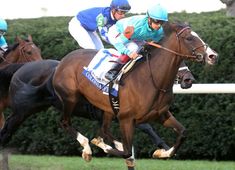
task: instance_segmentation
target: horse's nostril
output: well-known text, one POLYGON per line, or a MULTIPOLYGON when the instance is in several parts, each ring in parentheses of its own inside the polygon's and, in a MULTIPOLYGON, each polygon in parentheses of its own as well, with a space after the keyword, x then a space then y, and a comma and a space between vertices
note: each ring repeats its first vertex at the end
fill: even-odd
POLYGON ((209 58, 212 59, 216 59, 218 57, 215 55, 209 55, 209 58))
POLYGON ((192 84, 193 83, 192 79, 185 79, 184 82, 186 84, 192 84))

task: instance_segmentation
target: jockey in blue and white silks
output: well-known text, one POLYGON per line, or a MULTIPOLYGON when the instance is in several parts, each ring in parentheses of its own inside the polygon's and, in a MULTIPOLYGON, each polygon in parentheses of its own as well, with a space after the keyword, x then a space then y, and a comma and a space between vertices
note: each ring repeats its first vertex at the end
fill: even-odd
POLYGON ((103 44, 97 33, 97 30, 103 40, 109 43, 107 36, 108 29, 119 20, 125 17, 125 15, 131 8, 131 7, 128 2, 128 0, 112 0, 112 1, 109 7, 96 7, 88 9, 78 12, 78 14, 74 17, 73 17, 69 23, 69 27, 68 28, 70 33, 82 48, 89 49, 95 49, 100 50, 98 49, 104 48, 103 44))
MULTIPOLYGON (((158 42, 162 39, 164 35, 164 31, 162 25, 163 23, 168 21, 168 13, 166 9, 159 4, 157 4, 150 7, 147 11, 146 15, 134 16, 120 20, 114 25, 110 28, 108 34, 108 38, 111 44, 122 54, 119 58, 121 63, 127 62, 130 58, 134 59, 138 57, 138 50, 140 45, 149 40, 153 41, 158 42)), ((105 77, 106 79, 111 80, 113 79, 120 69, 120 64, 116 63, 112 69, 108 71, 105 77)))
POLYGON ((4 19, 0 18, 0 55, 1 57, 6 50, 7 50, 8 46, 8 45, 4 37, 5 34, 7 30, 7 23, 4 19))

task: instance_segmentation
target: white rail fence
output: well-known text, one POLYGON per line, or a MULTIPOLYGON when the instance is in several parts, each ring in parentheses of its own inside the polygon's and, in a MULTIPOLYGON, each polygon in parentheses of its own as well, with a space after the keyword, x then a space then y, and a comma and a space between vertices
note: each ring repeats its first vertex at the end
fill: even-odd
POLYGON ((213 94, 220 93, 227 93, 232 94, 230 93, 235 93, 235 84, 231 83, 232 84, 224 84, 220 83, 222 84, 193 84, 191 88, 187 89, 182 89, 180 86, 180 84, 177 84, 173 86, 173 93, 178 94, 202 94, 215 93, 213 94))

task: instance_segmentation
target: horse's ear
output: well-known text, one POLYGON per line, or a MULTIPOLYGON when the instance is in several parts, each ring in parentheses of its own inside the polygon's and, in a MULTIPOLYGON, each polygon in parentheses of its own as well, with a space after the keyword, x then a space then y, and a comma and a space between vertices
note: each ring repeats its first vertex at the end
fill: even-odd
POLYGON ((28 35, 28 39, 31 43, 33 41, 32 38, 32 36, 30 35, 28 35))
POLYGON ((189 22, 185 21, 184 24, 184 25, 189 26, 190 26, 189 22))
POLYGON ((22 40, 19 36, 16 36, 15 41, 16 42, 20 43, 22 40))

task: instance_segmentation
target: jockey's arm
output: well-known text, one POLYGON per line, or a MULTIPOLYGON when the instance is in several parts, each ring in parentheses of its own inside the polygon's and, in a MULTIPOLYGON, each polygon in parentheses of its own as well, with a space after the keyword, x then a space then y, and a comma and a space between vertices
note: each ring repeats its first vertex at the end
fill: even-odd
POLYGON ((108 43, 110 44, 107 34, 108 34, 108 28, 109 27, 105 26, 105 17, 101 14, 97 16, 96 20, 99 33, 102 39, 103 40, 108 43))
POLYGON ((7 42, 6 41, 4 37, 2 35, 0 38, 0 50, 5 52, 8 48, 7 42))

